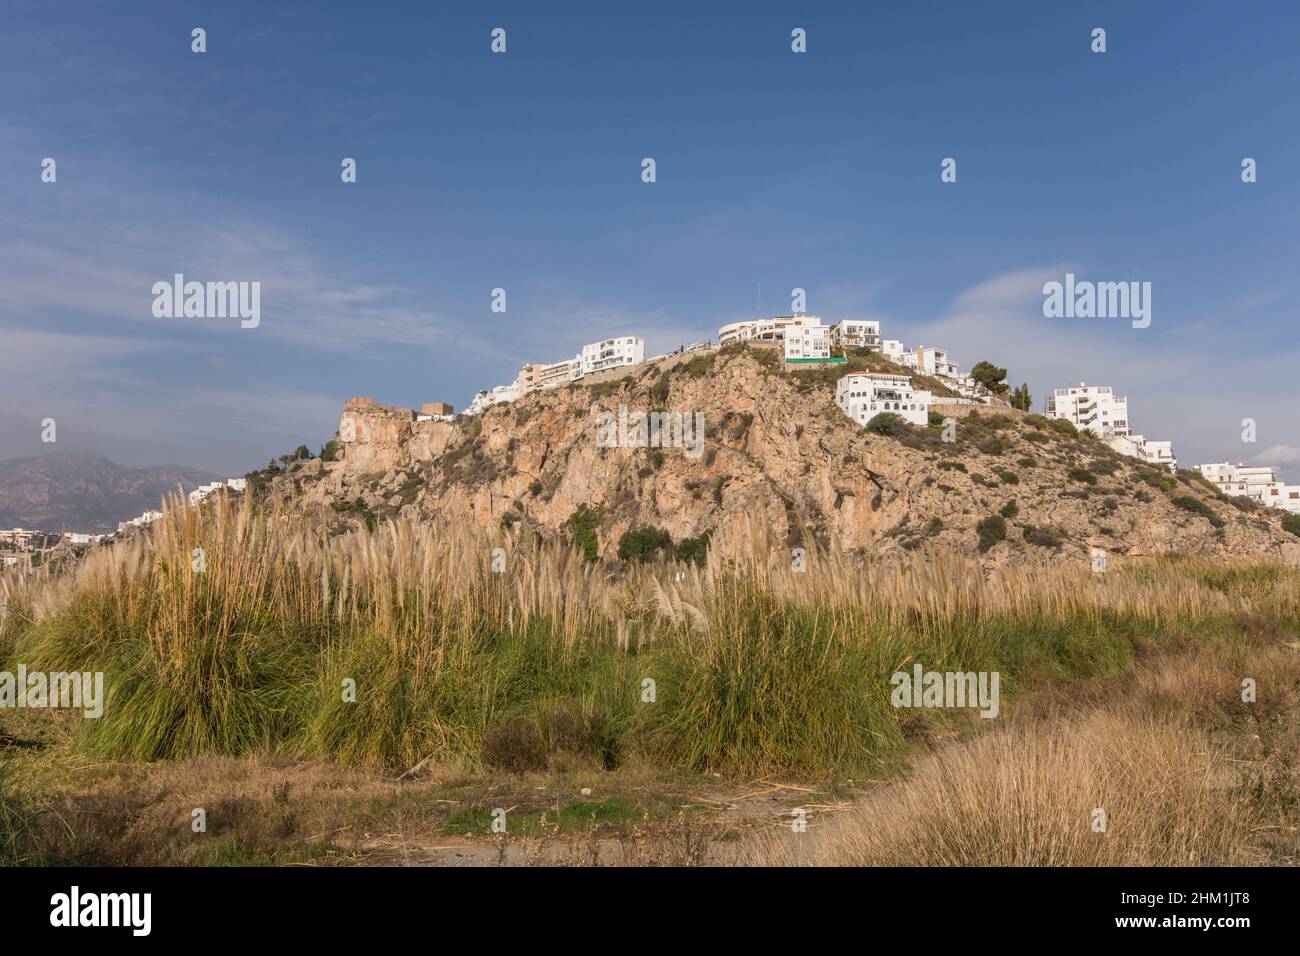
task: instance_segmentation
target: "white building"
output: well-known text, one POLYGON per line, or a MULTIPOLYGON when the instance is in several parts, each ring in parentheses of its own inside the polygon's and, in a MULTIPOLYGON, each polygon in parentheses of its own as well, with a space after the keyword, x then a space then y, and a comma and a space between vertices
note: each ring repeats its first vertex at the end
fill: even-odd
MULTIPOLYGON (((785 316, 768 319, 758 319, 731 323, 720 328, 718 337, 720 346, 752 341, 763 342, 782 342, 787 327, 799 320, 810 318, 806 316, 785 316)), ((817 316, 811 318, 821 321, 817 316)))
POLYGON ((99 541, 105 536, 101 534, 96 534, 72 532, 63 532, 62 537, 69 543, 73 545, 88 545, 99 541))
POLYGON ((1055 389, 1048 406, 1048 417, 1068 420, 1081 430, 1088 430, 1098 437, 1108 440, 1116 436, 1127 436, 1130 432, 1127 397, 1115 395, 1109 386, 1090 386, 1083 383, 1077 387, 1055 389))
POLYGON ((923 425, 928 422, 928 412, 933 400, 929 390, 914 390, 910 376, 871 373, 846 375, 839 380, 836 393, 837 403, 850 418, 862 425, 869 423, 876 415, 886 412, 895 413, 910 423, 923 425))
POLYGON ((831 355, 831 328, 821 324, 820 318, 815 316, 801 316, 784 328, 784 348, 786 361, 828 359, 831 355))
POLYGON ((1279 508, 1300 515, 1300 485, 1289 485, 1279 480, 1274 468, 1270 466, 1247 466, 1240 463, 1233 465, 1227 462, 1198 465, 1197 469, 1225 495, 1249 497, 1262 505, 1279 508))
POLYGON ((160 511, 154 510, 147 510, 141 515, 128 521, 119 523, 117 531, 121 532, 125 530, 129 527, 140 527, 151 523, 162 518, 164 514, 160 511))
POLYGON ((241 493, 246 489, 246 478, 233 478, 225 481, 218 481, 200 486, 189 493, 188 500, 191 505, 197 505, 217 491, 224 488, 241 493))
POLYGON ((576 359, 578 368, 571 378, 576 379, 589 374, 613 368, 624 367, 639 364, 644 360, 644 339, 633 336, 623 336, 585 345, 576 359))
POLYGON ((1077 387, 1055 389, 1048 405, 1048 416, 1071 421, 1078 429, 1089 431, 1106 442, 1114 450, 1152 465, 1176 471, 1177 461, 1170 441, 1147 440, 1143 435, 1132 433, 1127 398, 1115 394, 1110 386, 1092 386, 1082 383, 1077 387))
POLYGON ((874 321, 845 319, 831 326, 831 344, 845 349, 864 348, 880 352, 880 322, 874 321))
POLYGON ((1106 441, 1112 449, 1122 454, 1139 459, 1150 465, 1176 470, 1178 464, 1170 441, 1148 441, 1142 435, 1130 433, 1126 435, 1115 435, 1106 441))
POLYGON ((472 415, 477 414, 494 405, 515 401, 525 392, 515 384, 509 385, 500 385, 488 390, 484 390, 477 393, 469 406, 465 409, 465 414, 472 415))
MULTIPOLYGON (((718 340, 720 347, 745 342, 760 342, 783 343, 790 331, 822 326, 821 316, 801 314, 743 321, 728 324, 719 329, 718 340)), ((880 351, 880 325, 879 321, 857 320, 844 320, 825 327, 828 331, 828 346, 846 349, 857 348, 867 348, 880 351)))
POLYGON ((644 339, 633 336, 623 336, 585 345, 575 358, 551 364, 530 363, 523 366, 513 382, 478 392, 463 414, 475 415, 494 405, 514 401, 539 388, 552 388, 578 380, 589 374, 616 368, 626 368, 644 362, 644 339))
POLYGON ((1177 460, 1174 454, 1171 441, 1157 441, 1147 440, 1139 436, 1135 436, 1142 440, 1143 459, 1149 464, 1164 467, 1172 471, 1177 470, 1177 460))
POLYGON ((899 340, 883 340, 881 347, 882 353, 888 359, 896 364, 903 364, 903 357, 906 350, 904 344, 899 340))
POLYGON ((949 360, 947 349, 919 346, 914 350, 902 352, 900 363, 923 374, 938 377, 957 379, 963 377, 957 365, 949 360))

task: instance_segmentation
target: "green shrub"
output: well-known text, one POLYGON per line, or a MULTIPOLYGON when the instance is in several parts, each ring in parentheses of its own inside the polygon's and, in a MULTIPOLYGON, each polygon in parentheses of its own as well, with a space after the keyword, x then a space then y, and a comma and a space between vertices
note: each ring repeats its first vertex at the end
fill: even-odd
POLYGON ((716 359, 715 353, 707 352, 695 356, 681 366, 682 370, 692 378, 702 377, 712 370, 716 359))
POLYGON ((899 434, 907 427, 907 423, 897 414, 890 412, 880 412, 867 422, 866 429, 873 434, 888 436, 895 436, 899 434))
POLYGON ((1015 485, 1020 483, 1018 475, 1014 472, 1007 470, 1000 470, 995 472, 1002 483, 1010 485, 1015 485))
POLYGON ((992 515, 979 521, 976 527, 979 540, 979 550, 984 553, 1001 541, 1005 540, 1007 532, 1006 520, 1000 515, 992 515))
POLYGON ((1187 495, 1174 496, 1171 501, 1175 506, 1205 518, 1216 528, 1223 527, 1224 523, 1205 502, 1193 496, 1187 495))
POLYGON ((596 532, 602 516, 592 511, 584 504, 577 509, 569 518, 566 523, 575 543, 581 550, 585 559, 589 561, 596 561, 599 556, 599 547, 596 532))
POLYGON ((377 523, 377 518, 361 496, 358 496, 353 502, 333 502, 331 506, 337 513, 351 513, 360 516, 369 530, 373 531, 377 523))
POLYGON ((1069 480, 1089 485, 1095 485, 1097 480, 1094 474, 1086 468, 1074 467, 1068 471, 1067 476, 1069 480))
POLYGON ((674 550, 674 554, 677 559, 686 562, 691 562, 702 565, 706 557, 709 544, 710 532, 706 532, 698 536, 684 539, 677 543, 674 550))
POLYGON ((1024 539, 1027 543, 1042 547, 1057 549, 1061 547, 1065 538, 1065 534, 1057 529, 1027 525, 1024 529, 1024 539))
POLYGON ((620 538, 618 548, 618 556, 620 560, 642 562, 663 554, 672 554, 672 539, 668 532, 662 529, 647 526, 637 529, 632 529, 624 533, 620 538))
POLYGON ((1014 519, 1020 512, 1019 506, 1015 500, 1008 501, 1000 510, 998 514, 1007 519, 1014 519))
POLYGON ((1294 514, 1287 514, 1282 520, 1282 528, 1296 536, 1300 536, 1300 515, 1294 514))

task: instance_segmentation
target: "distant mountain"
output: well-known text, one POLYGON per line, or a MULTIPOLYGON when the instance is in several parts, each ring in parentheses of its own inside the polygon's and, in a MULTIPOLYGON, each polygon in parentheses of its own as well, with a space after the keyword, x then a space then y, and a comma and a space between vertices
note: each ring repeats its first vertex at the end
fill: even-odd
POLYGON ((169 464, 143 468, 127 467, 95 453, 57 452, 38 457, 0 460, 0 528, 24 527, 43 530, 100 533, 115 531, 119 523, 158 505, 163 496, 182 486, 185 491, 223 477, 198 469, 169 464))

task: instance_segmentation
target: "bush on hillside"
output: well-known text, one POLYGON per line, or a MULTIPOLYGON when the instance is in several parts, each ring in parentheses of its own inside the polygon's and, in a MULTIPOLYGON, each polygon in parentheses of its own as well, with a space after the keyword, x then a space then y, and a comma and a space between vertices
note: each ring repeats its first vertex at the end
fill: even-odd
POLYGON ((1216 528, 1222 527, 1224 523, 1204 501, 1189 495, 1180 495, 1171 499, 1172 503, 1181 509, 1191 512, 1207 519, 1216 528))
POLYGON ((983 519, 977 524, 976 529, 979 539, 979 550, 984 553, 1006 538, 1007 530, 1006 520, 1000 515, 992 515, 983 519))
POLYGON ((672 554, 672 539, 668 532, 662 529, 647 526, 637 529, 630 529, 620 537, 618 548, 618 556, 620 560, 642 562, 663 554, 672 554))
POLYGON ((881 412, 867 422, 866 428, 870 433, 888 436, 896 436, 902 433, 907 426, 905 420, 895 413, 889 412, 881 412))
POLYGON ((1026 542, 1033 545, 1055 549, 1059 549, 1066 537, 1065 533, 1057 529, 1028 525, 1024 527, 1023 536, 1026 542))
POLYGON ((596 534, 596 530, 599 525, 600 517, 598 513, 592 511, 584 504, 577 509, 565 523, 572 536, 575 544, 579 547, 587 561, 596 561, 599 556, 599 547, 596 534))
POLYGON ((674 549, 675 557, 681 561, 702 564, 706 557, 709 544, 710 533, 706 531, 697 537, 687 538, 678 542, 674 549))

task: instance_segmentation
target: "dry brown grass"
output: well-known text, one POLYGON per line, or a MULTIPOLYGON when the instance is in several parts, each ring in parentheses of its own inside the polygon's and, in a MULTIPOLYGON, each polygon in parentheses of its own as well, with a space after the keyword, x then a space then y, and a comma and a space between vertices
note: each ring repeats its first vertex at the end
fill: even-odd
POLYGON ((1295 864, 1300 846, 1300 783, 1296 757, 1300 736, 1300 654, 1274 645, 1247 653, 1203 650, 1166 655, 1148 662, 1087 705, 1059 696, 1022 709, 1008 727, 922 757, 907 780, 868 794, 851 813, 831 820, 802 839, 786 833, 763 841, 750 861, 774 864, 905 866, 1179 866, 1295 864), (1259 699, 1252 704, 1241 701, 1241 679, 1250 676, 1257 681, 1259 699), (1104 810, 1104 830, 1095 825, 1104 810))

